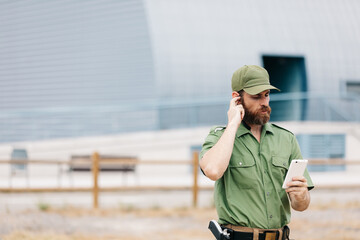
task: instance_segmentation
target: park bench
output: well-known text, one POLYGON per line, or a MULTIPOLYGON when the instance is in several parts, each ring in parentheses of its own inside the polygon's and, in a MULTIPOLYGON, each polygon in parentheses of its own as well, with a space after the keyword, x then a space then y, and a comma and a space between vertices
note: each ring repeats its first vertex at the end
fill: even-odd
MULTIPOLYGON (((138 159, 136 157, 126 156, 104 155, 100 155, 100 159, 99 168, 100 171, 110 171, 131 172, 135 172, 136 168, 136 163, 138 159)), ((91 171, 92 167, 92 155, 72 155, 69 164, 69 171, 91 171)))

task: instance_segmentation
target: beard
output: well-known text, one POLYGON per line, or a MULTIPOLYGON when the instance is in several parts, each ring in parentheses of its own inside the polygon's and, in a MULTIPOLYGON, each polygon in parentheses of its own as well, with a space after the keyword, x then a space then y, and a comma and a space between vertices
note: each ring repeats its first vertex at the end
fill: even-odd
POLYGON ((261 106, 261 108, 255 111, 252 111, 248 108, 243 100, 243 98, 241 98, 241 103, 243 106, 245 113, 243 120, 246 124, 251 125, 263 125, 267 123, 270 120, 271 108, 270 106, 261 106), (266 111, 266 113, 263 113, 263 111, 266 111))

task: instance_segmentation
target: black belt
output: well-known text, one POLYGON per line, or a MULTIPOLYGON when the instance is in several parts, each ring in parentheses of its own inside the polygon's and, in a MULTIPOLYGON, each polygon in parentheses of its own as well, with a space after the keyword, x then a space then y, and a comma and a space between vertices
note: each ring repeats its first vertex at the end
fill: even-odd
MULTIPOLYGON (((230 239, 233 240, 253 240, 254 233, 250 232, 243 232, 237 231, 227 228, 226 227, 227 230, 230 234, 230 239)), ((278 231, 265 231, 261 233, 259 233, 258 239, 261 240, 269 240, 267 239, 274 240, 278 240, 280 235, 280 232, 278 231)), ((289 239, 290 230, 288 226, 285 226, 283 229, 283 234, 282 239, 285 240, 289 239)), ((222 228, 226 229, 223 227, 222 227, 222 228)))
MULTIPOLYGON (((253 240, 253 233, 242 232, 234 231, 233 231, 231 240, 253 240)), ((279 238, 279 232, 277 231, 275 232, 269 232, 259 233, 259 235, 258 239, 261 240, 271 239, 272 240, 278 240, 279 238), (266 238, 267 234, 268 236, 270 235, 271 237, 266 238)))

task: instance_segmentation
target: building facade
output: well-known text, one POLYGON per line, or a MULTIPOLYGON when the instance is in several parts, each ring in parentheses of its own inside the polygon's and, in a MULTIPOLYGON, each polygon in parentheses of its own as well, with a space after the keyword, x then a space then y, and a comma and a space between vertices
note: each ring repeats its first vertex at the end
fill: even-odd
POLYGON ((359 121, 360 65, 360 2, 355 0, 301 1, 272 0, 238 1, 233 0, 219 1, 142 0, 102 1, 32 1, 0 1, 0 142, 12 142, 55 138, 106 135, 135 131, 200 126, 226 123, 226 113, 231 92, 230 81, 233 71, 246 64, 262 65, 269 71, 272 83, 282 89, 282 93, 275 93, 270 97, 273 110, 272 121, 359 121))

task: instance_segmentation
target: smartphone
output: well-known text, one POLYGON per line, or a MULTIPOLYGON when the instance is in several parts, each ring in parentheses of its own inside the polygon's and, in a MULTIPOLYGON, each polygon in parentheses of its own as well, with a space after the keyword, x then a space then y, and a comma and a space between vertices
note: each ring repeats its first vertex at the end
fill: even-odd
POLYGON ((304 159, 294 159, 296 160, 292 160, 289 168, 284 181, 283 184, 282 188, 284 189, 288 188, 287 183, 291 182, 293 177, 299 176, 303 176, 304 173, 308 162, 308 160, 304 159))

